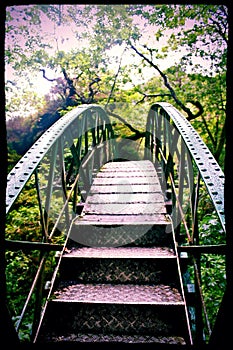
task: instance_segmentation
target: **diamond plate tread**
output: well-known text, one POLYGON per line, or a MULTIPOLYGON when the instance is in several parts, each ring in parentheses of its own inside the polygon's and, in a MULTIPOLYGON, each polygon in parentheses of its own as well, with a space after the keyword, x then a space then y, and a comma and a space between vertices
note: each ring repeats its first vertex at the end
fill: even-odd
POLYGON ((158 184, 159 182, 158 178, 153 176, 149 176, 145 177, 146 176, 140 177, 120 177, 122 178, 114 177, 110 178, 104 177, 106 178, 100 178, 97 176, 98 177, 94 178, 92 186, 99 185, 105 186, 106 185, 115 185, 119 186, 124 185, 131 185, 129 186, 138 185, 142 185, 147 184, 145 185, 152 184, 158 184))
POLYGON ((106 215, 104 214, 118 215, 123 213, 125 215, 129 215, 137 213, 137 215, 150 214, 154 214, 156 213, 161 214, 165 214, 167 213, 166 208, 164 203, 159 202, 157 203, 104 203, 92 204, 86 203, 84 207, 84 213, 106 215))
POLYGON ((98 170, 97 175, 99 177, 118 176, 122 177, 123 176, 131 176, 129 175, 136 176, 153 176, 156 174, 156 170, 152 164, 145 165, 142 161, 138 161, 137 165, 130 166, 132 162, 128 163, 124 162, 119 162, 119 165, 117 166, 112 163, 108 163, 98 170))
POLYGON ((53 342, 51 343, 58 342, 70 342, 93 343, 99 343, 103 342, 114 343, 145 343, 166 344, 185 345, 186 343, 184 339, 185 338, 172 336, 168 337, 164 337, 160 336, 157 337, 149 335, 130 335, 126 334, 121 335, 113 334, 98 334, 86 333, 88 334, 78 333, 79 334, 72 333, 64 335, 57 335, 52 333, 46 336, 43 340, 44 343, 53 342))
POLYGON ((130 170, 128 169, 115 168, 115 169, 109 168, 111 169, 100 170, 97 174, 98 178, 111 178, 115 177, 119 178, 124 177, 146 177, 144 176, 150 177, 155 176, 155 172, 152 168, 151 170, 150 168, 141 170, 135 169, 130 170))
POLYGON ((63 335, 69 333, 91 333, 96 334, 100 333, 107 334, 117 334, 121 336, 124 334, 135 335, 149 335, 166 337, 173 336, 183 337, 187 336, 185 325, 185 310, 183 305, 179 304, 150 304, 136 303, 132 304, 98 303, 91 303, 60 301, 50 301, 47 308, 47 318, 43 325, 42 334, 46 335, 55 332, 59 335, 63 335))
POLYGON ((109 162, 103 165, 100 169, 100 171, 103 171, 109 169, 118 169, 118 168, 122 169, 134 170, 141 170, 146 169, 155 170, 154 166, 152 162, 148 160, 138 160, 134 161, 125 161, 109 162))
POLYGON ((166 247, 153 247, 149 248, 145 247, 142 248, 140 247, 87 247, 80 248, 72 248, 69 250, 67 249, 64 254, 64 257, 69 258, 77 257, 78 258, 110 258, 108 259, 117 258, 127 259, 136 258, 136 259, 141 258, 143 259, 150 258, 154 259, 159 258, 176 258, 174 251, 170 248, 166 247))
POLYGON ((77 225, 75 221, 72 227, 69 234, 69 239, 77 243, 85 246, 98 247, 115 247, 128 245, 145 246, 164 246, 168 247, 172 246, 172 237, 171 232, 166 233, 165 230, 168 225, 140 225, 140 223, 136 223, 129 225, 125 224, 117 225, 117 223, 113 224, 103 225, 99 221, 99 225, 95 225, 95 221, 92 225, 89 221, 89 225, 84 224, 79 221, 77 225))
POLYGON ((100 284, 72 284, 57 290, 54 293, 54 297, 53 301, 61 301, 81 303, 101 303, 108 304, 106 303, 123 304, 161 304, 165 305, 172 304, 179 304, 184 305, 180 292, 175 288, 168 285, 134 285, 128 284, 124 285, 100 284))
POLYGON ((73 283, 95 283, 134 284, 160 284, 178 286, 180 285, 177 270, 177 262, 176 258, 170 258, 166 259, 163 257, 159 259, 143 258, 93 258, 82 258, 72 257, 66 258, 64 255, 60 267, 60 280, 69 284, 73 281, 73 283))
POLYGON ((118 161, 120 162, 109 162, 104 165, 99 169, 98 170, 96 169, 99 173, 113 171, 113 170, 117 170, 119 172, 123 171, 123 172, 127 171, 128 172, 133 172, 138 171, 136 172, 144 171, 146 168, 146 171, 154 171, 156 170, 153 164, 149 161, 136 161, 136 163, 132 164, 131 165, 132 162, 130 161, 131 166, 130 167, 128 162, 122 162, 118 161), (139 163, 140 165, 144 165, 139 167, 139 163), (150 163, 145 163, 145 162, 149 162, 150 163))
POLYGON ((127 225, 132 225, 130 226, 137 225, 144 226, 159 225, 163 225, 165 226, 171 223, 167 216, 163 214, 154 213, 150 215, 149 214, 137 215, 138 214, 127 215, 123 214, 125 213, 112 215, 107 214, 103 215, 92 215, 94 214, 89 215, 86 213, 85 215, 81 215, 77 217, 74 221, 74 225, 120 225, 118 226, 127 225))
MULTIPOLYGON (((112 163, 106 163, 103 167, 98 170, 96 169, 98 172, 98 174, 104 175, 110 173, 117 172, 118 174, 125 173, 136 173, 140 174, 151 173, 157 172, 157 171, 153 165, 151 165, 151 164, 138 167, 138 165, 136 166, 132 166, 130 167, 128 163, 124 162, 117 162, 121 165, 115 165, 112 163), (124 167, 123 164, 123 163, 126 163, 124 167)), ((139 164, 143 163, 141 162, 143 161, 139 161, 139 164)))

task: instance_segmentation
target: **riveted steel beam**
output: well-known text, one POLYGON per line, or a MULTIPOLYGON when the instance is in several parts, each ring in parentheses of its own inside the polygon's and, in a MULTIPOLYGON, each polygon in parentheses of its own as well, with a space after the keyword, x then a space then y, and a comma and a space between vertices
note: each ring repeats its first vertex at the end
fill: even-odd
MULTIPOLYGON (((8 175, 7 179, 6 200, 6 213, 8 213, 12 205, 35 170, 43 158, 49 150, 60 137, 71 127, 73 122, 81 115, 86 112, 95 113, 101 114, 104 118, 106 123, 110 124, 109 118, 103 108, 97 105, 83 105, 75 108, 67 113, 56 122, 46 131, 42 135, 33 145, 19 161, 11 171, 8 175)), ((95 125, 95 121, 92 121, 93 125, 95 125)), ((81 129, 80 133, 83 131, 81 129)))
POLYGON ((151 109, 155 111, 160 107, 166 112, 173 121, 175 126, 182 137, 193 159, 194 160, 203 180, 211 198, 224 230, 225 230, 224 196, 224 184, 225 178, 224 174, 222 170, 207 146, 197 132, 192 126, 186 118, 174 107, 169 103, 164 102, 160 102, 152 106, 151 109))

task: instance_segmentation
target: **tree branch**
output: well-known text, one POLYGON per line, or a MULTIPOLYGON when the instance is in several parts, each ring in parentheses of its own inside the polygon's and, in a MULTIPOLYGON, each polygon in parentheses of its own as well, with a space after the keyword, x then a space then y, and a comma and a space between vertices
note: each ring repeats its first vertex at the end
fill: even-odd
POLYGON ((136 105, 141 104, 139 103, 145 102, 143 101, 147 98, 166 97, 165 96, 171 97, 171 94, 147 94, 140 91, 137 91, 144 96, 143 97, 143 98, 136 103, 136 105))
POLYGON ((136 47, 131 43, 129 43, 131 48, 144 60, 151 66, 157 70, 157 71, 163 79, 164 83, 164 84, 168 89, 169 90, 172 97, 175 101, 182 109, 182 110, 186 112, 188 116, 188 118, 187 118, 189 121, 196 118, 202 114, 203 112, 203 108, 200 103, 197 101, 193 102, 195 101, 190 102, 193 104, 197 107, 198 105, 199 111, 195 114, 193 114, 192 111, 181 102, 176 95, 175 91, 174 90, 170 84, 166 75, 161 71, 157 65, 156 65, 142 53, 138 51, 136 47), (201 110, 200 107, 200 105, 201 106, 201 110))
POLYGON ((47 77, 44 69, 40 69, 40 72, 41 70, 43 74, 43 78, 47 80, 48 81, 52 82, 56 81, 56 78, 52 79, 51 79, 47 77))
POLYGON ((114 117, 118 119, 119 120, 133 132, 136 134, 133 136, 128 138, 132 138, 135 139, 135 138, 132 137, 135 137, 136 135, 136 139, 137 139, 141 137, 142 137, 146 136, 143 134, 145 134, 144 132, 140 132, 140 131, 136 129, 130 124, 122 117, 112 112, 106 108, 106 111, 109 115, 114 117))
POLYGON ((95 94, 99 91, 94 91, 92 87, 93 85, 97 83, 97 85, 99 81, 100 81, 102 80, 98 77, 96 79, 95 77, 92 81, 92 82, 89 83, 89 90, 88 103, 92 103, 94 102, 94 98, 95 94))
POLYGON ((110 94, 109 94, 107 102, 105 107, 106 109, 108 105, 113 94, 114 89, 115 87, 116 81, 120 72, 121 68, 121 64, 124 52, 125 52, 125 49, 124 49, 120 58, 120 63, 119 61, 118 69, 115 75, 113 84, 111 88, 110 94))

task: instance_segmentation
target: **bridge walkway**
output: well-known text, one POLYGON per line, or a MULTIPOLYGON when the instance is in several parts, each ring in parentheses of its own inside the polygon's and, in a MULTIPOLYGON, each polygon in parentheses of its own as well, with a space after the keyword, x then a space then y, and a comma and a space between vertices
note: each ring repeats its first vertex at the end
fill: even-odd
POLYGON ((53 285, 48 296, 35 340, 36 343, 66 342, 108 342, 192 344, 192 341, 177 251, 171 222, 166 209, 166 200, 160 184, 159 175, 152 162, 145 160, 139 161, 117 161, 106 163, 95 176, 81 213, 74 219, 64 248, 59 257, 59 262, 52 281, 53 285))

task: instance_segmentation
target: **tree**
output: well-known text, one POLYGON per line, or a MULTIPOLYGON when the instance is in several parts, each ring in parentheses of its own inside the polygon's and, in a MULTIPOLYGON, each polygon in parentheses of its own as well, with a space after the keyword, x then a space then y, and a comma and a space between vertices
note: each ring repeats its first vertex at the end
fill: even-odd
MULTIPOLYGON (((150 65, 161 76, 163 85, 169 92, 162 92, 161 96, 171 96, 177 106, 187 114, 188 121, 201 117, 201 124, 209 138, 212 150, 217 160, 219 160, 225 145, 226 80, 226 63, 228 39, 228 10, 226 6, 219 5, 122 5, 109 7, 100 5, 86 7, 82 14, 88 20, 93 23, 91 37, 92 46, 98 47, 100 53, 116 44, 125 45, 143 59, 143 66, 150 65), (190 74, 190 84, 194 82, 191 74, 200 74, 200 84, 204 81, 214 87, 215 100, 213 104, 208 103, 207 91, 196 89, 196 93, 186 93, 180 89, 180 85, 188 85, 182 80, 182 72, 190 74), (176 66, 172 76, 164 73, 159 67, 158 60, 169 56, 172 51, 180 53, 180 62, 176 66), (145 24, 151 26, 155 38, 154 45, 142 41, 142 37, 134 21, 139 16, 145 24), (159 51, 155 45, 164 39, 168 35, 166 44, 159 51), (173 78, 180 72, 179 82, 173 78), (214 110, 211 106, 215 105, 215 114, 210 113, 214 110), (102 37, 107 39, 103 42, 99 39, 102 37)), ((155 92, 149 96, 159 97, 159 93, 155 92)))
MULTIPOLYGON (((90 103, 101 100, 96 97, 105 90, 103 76, 110 72, 108 68, 112 62, 109 54, 111 49, 116 47, 123 48, 123 56, 131 54, 132 60, 134 55, 142 60, 141 73, 148 65, 154 69, 154 74, 162 77, 161 84, 162 90, 151 93, 156 98, 172 98, 176 106, 186 113, 189 120, 199 120, 211 139, 216 158, 219 159, 225 140, 224 133, 225 89, 224 82, 226 74, 226 59, 228 39, 228 18, 227 7, 220 5, 32 5, 9 8, 7 19, 7 31, 6 59, 20 75, 25 75, 25 69, 43 74, 44 78, 53 84, 53 93, 57 92, 60 97, 62 108, 82 103, 90 103), (209 117, 210 112, 206 103, 205 92, 202 88, 202 97, 198 92, 187 95, 179 86, 188 85, 182 81, 182 73, 200 74, 207 80, 220 78, 218 86, 222 84, 222 88, 216 91, 217 101, 221 101, 221 114, 216 125, 217 131, 210 126, 214 116, 209 117), (62 45, 58 35, 61 25, 70 25, 74 24, 74 33, 77 38, 78 48, 74 48, 68 52, 60 49, 62 45), (173 52, 179 55, 179 61, 176 65, 176 70, 173 75, 165 73, 160 67, 160 63, 173 52), (42 37, 39 31, 47 21, 54 26, 53 32, 49 32, 42 37), (48 78, 47 70, 51 70, 58 74, 58 78, 48 78), (147 41, 143 35, 143 31, 149 27, 151 33, 147 41), (222 134, 216 142, 215 134, 219 134, 221 128, 222 134), (180 74, 178 81, 174 78, 180 74)), ((120 82, 126 82, 122 61, 122 57, 117 56, 119 65, 109 82, 112 80, 107 101, 114 100, 114 94, 120 82)), ((131 61, 128 67, 140 76, 139 69, 135 70, 131 61)), ((195 81, 191 79, 190 84, 195 81)))
MULTIPOLYGON (((196 107, 188 101, 192 101, 195 99, 200 102, 201 106, 204 106, 204 110, 200 117, 192 120, 192 124, 202 137, 214 155, 217 161, 219 161, 221 165, 224 163, 225 129, 226 105, 226 77, 224 73, 213 76, 204 76, 197 73, 187 74, 175 66, 169 68, 164 72, 167 78, 173 86, 176 86, 176 97, 179 99, 185 99, 189 108, 193 110, 192 114, 198 113, 196 107)), ((143 96, 141 100, 150 99, 150 100, 155 97, 154 92, 156 91, 158 95, 162 96, 164 89, 156 90, 155 86, 161 85, 157 78, 140 88, 141 93, 143 96)), ((172 96, 168 94, 164 94, 163 99, 166 98, 172 99, 172 96)))

